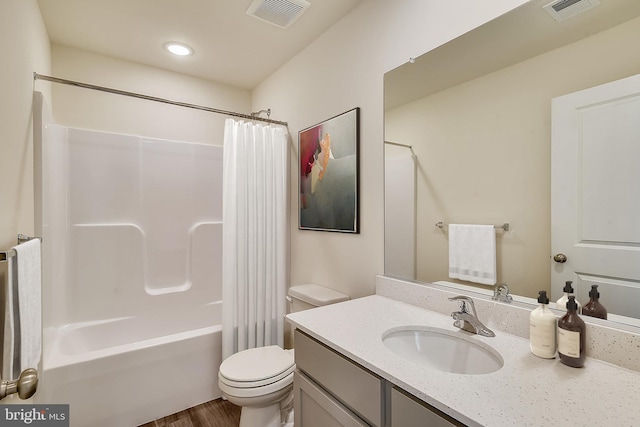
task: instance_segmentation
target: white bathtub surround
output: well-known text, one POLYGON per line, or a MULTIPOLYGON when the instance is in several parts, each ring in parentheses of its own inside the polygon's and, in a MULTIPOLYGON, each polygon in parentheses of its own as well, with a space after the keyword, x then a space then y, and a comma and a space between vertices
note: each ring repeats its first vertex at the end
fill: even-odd
MULTIPOLYGON (((495 329, 497 337, 483 337, 460 330, 452 325, 451 313, 443 314, 378 295, 374 295, 334 305, 288 315, 289 321, 308 334, 378 375, 445 413, 470 426, 537 426, 550 422, 556 425, 599 425, 640 426, 640 408, 637 404, 637 397, 640 392, 640 374, 593 358, 588 358, 584 368, 578 369, 565 366, 558 360, 541 359, 530 353, 527 339, 495 329), (382 335, 389 329, 413 325, 441 328, 488 345, 497 351, 504 360, 504 366, 496 372, 480 375, 468 375, 443 372, 425 365, 409 362, 391 351, 382 342, 382 335)), ((414 290, 412 296, 419 304, 438 299, 451 303, 442 295, 421 295, 414 290)), ((487 317, 482 314, 486 307, 477 306, 478 313, 483 323, 487 317)), ((410 292, 404 292, 401 297, 408 297, 410 292)), ((400 292, 399 283, 394 288, 400 292)))
POLYGON ((34 403, 67 403, 71 406, 72 426, 139 425, 222 396, 216 380, 221 357, 222 146, 155 139, 46 125, 43 131, 43 263, 43 375, 34 403))
POLYGON ((228 119, 225 123, 224 155, 223 230, 223 360, 241 350, 275 344, 284 347, 284 324, 287 269, 287 156, 288 152, 286 130, 280 126, 270 126, 228 119))

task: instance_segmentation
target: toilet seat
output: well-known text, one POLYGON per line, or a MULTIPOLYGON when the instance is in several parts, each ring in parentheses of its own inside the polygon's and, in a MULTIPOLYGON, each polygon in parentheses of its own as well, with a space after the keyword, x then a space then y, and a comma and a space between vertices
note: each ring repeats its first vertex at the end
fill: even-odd
POLYGON ((223 394, 229 398, 232 396, 239 398, 265 398, 272 394, 282 392, 293 383, 294 373, 292 372, 287 376, 274 382, 264 385, 256 387, 236 387, 226 383, 223 377, 219 376, 219 381, 218 385, 223 394))
MULTIPOLYGON (((292 351, 287 351, 277 346, 262 347, 244 350, 229 357, 220 365, 219 374, 219 382, 224 384, 229 387, 247 389, 267 386, 285 379, 292 381, 295 364, 292 351)), ((283 384, 280 386, 283 387, 288 384, 283 384)), ((291 381, 283 381, 287 383, 291 381)))

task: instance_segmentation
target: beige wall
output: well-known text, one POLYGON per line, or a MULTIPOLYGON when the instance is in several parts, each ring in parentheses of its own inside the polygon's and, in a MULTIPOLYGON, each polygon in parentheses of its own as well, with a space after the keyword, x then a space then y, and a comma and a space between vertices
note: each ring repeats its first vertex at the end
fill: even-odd
MULTIPOLYGON (((0 57, 3 61, 0 70, 0 250, 16 245, 17 233, 34 234, 33 170, 33 142, 31 116, 33 81, 32 72, 47 73, 50 69, 49 40, 35 0, 0 0, 0 57)), ((43 84, 42 90, 49 98, 49 88, 43 84)))
POLYGON ((268 106, 273 109, 275 117, 288 121, 294 142, 291 153, 291 284, 315 283, 336 289, 357 297, 373 293, 375 274, 383 274, 383 213, 383 77, 384 73, 476 26, 520 4, 522 0, 470 1, 404 0, 400 2, 369 0, 361 3, 355 9, 259 86, 253 93, 253 107, 268 106), (298 186, 297 131, 355 107, 361 107, 360 139, 360 235, 298 230, 298 186))
MULTIPOLYGON (((56 123, 67 126, 142 136, 222 145, 225 116, 197 110, 63 85, 54 83, 52 90, 53 94, 53 112, 56 123)), ((52 74, 56 77, 157 97, 221 109, 242 112, 250 112, 250 91, 177 73, 59 45, 52 45, 52 74)))
POLYGON ((539 290, 550 290, 550 197, 551 179, 550 172, 551 98, 640 73, 640 56, 628 54, 636 49, 640 35, 640 17, 607 31, 395 109, 386 113, 386 139, 412 144, 418 157, 417 258, 417 278, 424 281, 448 280, 448 241, 445 233, 433 226, 438 221, 457 223, 510 223, 512 228, 508 233, 498 232, 498 283, 506 282, 514 294, 536 297, 539 290))
MULTIPOLYGON (((288 121, 293 143, 291 153, 291 247, 292 253, 291 284, 313 282, 339 289, 354 297, 374 293, 374 275, 383 272, 383 73, 524 2, 524 0, 453 0, 445 2, 434 0, 405 0, 401 3, 382 0, 366 0, 259 86, 252 94, 223 85, 59 46, 53 46, 53 74, 59 77, 227 109, 243 111, 272 108, 274 118, 288 121), (360 209, 361 231, 360 235, 350 235, 297 230, 297 131, 354 107, 361 107, 360 209)), ((24 49, 3 73, 3 93, 17 93, 10 103, 3 96, 1 178, 11 183, 2 189, 2 209, 0 213, 0 242, 5 246, 12 242, 18 229, 28 232, 33 229, 33 212, 30 151, 31 71, 48 74, 48 45, 35 0, 1 0, 1 30, 6 40, 19 39, 24 49), (10 150, 5 158, 5 144, 10 144, 10 150)), ((65 125, 148 136, 208 142, 221 137, 221 121, 206 113, 178 112, 176 107, 153 106, 143 101, 125 101, 114 95, 94 93, 53 84, 53 108, 55 120, 65 125)), ((48 86, 42 81, 36 83, 36 89, 46 91, 48 86)), ((4 56, 10 59, 16 55, 12 47, 4 56)))

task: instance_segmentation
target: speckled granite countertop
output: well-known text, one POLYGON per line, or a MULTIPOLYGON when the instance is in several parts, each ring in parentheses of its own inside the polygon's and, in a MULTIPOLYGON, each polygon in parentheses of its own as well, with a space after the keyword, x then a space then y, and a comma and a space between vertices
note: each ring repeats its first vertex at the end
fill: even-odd
POLYGON ((530 352, 528 340, 499 331, 491 338, 470 334, 454 327, 449 316, 376 295, 287 315, 288 321, 325 344, 438 409, 466 424, 474 426, 640 426, 640 373, 588 357, 584 368, 575 369, 564 365, 557 359, 549 360, 536 357, 530 352), (479 375, 467 375, 448 373, 407 361, 391 352, 382 342, 382 334, 389 329, 409 325, 428 326, 450 330, 488 344, 500 353, 504 360, 504 366, 494 373, 479 375))

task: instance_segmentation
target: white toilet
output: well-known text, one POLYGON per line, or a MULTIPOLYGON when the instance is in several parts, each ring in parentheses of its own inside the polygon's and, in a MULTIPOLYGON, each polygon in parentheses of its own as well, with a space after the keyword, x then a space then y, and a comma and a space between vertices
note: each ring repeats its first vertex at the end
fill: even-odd
MULTIPOLYGON (((285 350, 277 346, 268 346, 240 351, 223 361, 219 370, 219 385, 224 397, 232 403, 242 407, 240 427, 270 427, 293 426, 293 379, 295 367, 293 350, 285 350)), ((348 300, 348 295, 317 285, 310 284, 291 286, 287 299, 291 304, 291 312, 298 311, 348 300)))

